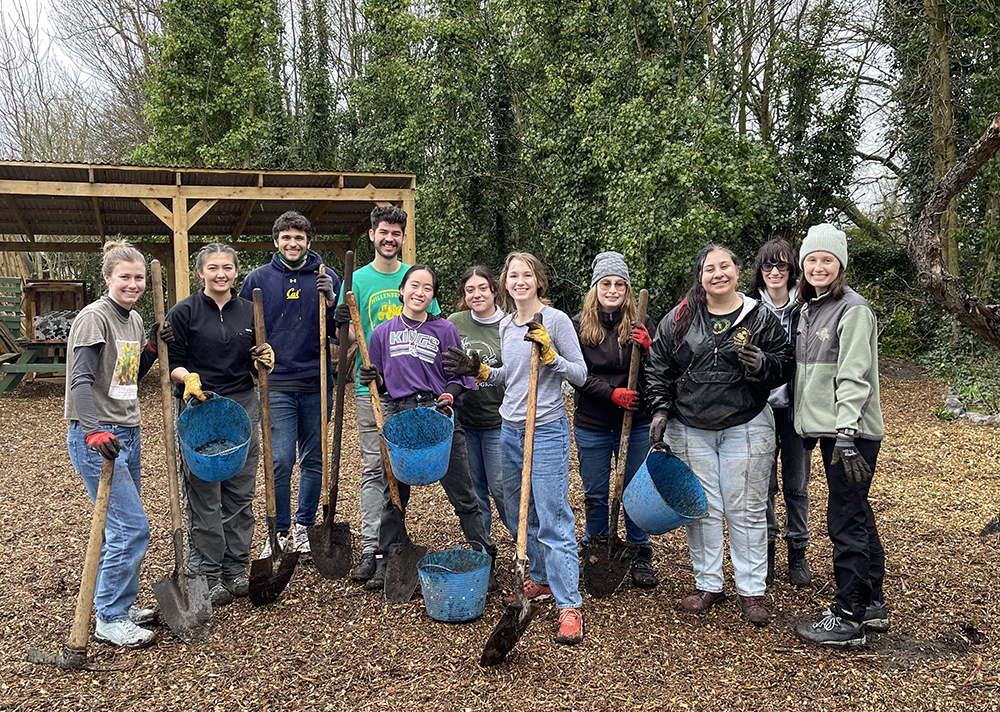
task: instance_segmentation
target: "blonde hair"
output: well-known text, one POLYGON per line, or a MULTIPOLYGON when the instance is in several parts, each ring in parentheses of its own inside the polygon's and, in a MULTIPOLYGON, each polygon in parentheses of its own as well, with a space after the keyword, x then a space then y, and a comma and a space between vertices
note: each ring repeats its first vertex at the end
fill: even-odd
POLYGON ((541 261, 531 253, 525 252, 510 252, 506 258, 501 277, 504 283, 502 295, 501 309, 507 313, 512 313, 517 311, 514 301, 506 287, 507 274, 513 261, 520 261, 526 264, 534 275, 536 286, 536 296, 542 304, 549 305, 551 301, 545 298, 548 285, 548 281, 541 261))
MULTIPOLYGON (((586 294, 581 314, 580 342, 589 347, 596 347, 604 341, 606 334, 605 330, 600 321, 600 307, 597 294, 596 284, 586 294)), ((626 293, 620 308, 621 320, 617 328, 619 346, 624 347, 631 337, 632 325, 636 320, 638 315, 638 308, 631 287, 626 285, 626 293)))
POLYGON ((103 247, 102 275, 107 276, 111 276, 115 267, 120 263, 125 262, 135 262, 142 263, 145 267, 145 259, 140 251, 127 241, 107 241, 103 247))

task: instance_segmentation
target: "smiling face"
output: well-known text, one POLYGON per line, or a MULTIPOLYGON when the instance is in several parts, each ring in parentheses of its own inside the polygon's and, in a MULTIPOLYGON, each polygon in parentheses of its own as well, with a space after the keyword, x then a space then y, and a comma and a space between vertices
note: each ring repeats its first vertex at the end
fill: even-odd
POLYGON ((492 290, 489 282, 485 277, 474 275, 465 282, 464 289, 464 300, 476 317, 485 318, 493 315, 496 309, 496 296, 492 290))
POLYGON ((788 284, 791 265, 786 256, 782 255, 775 262, 771 263, 765 263, 761 268, 761 272, 766 287, 772 291, 778 291, 787 288, 788 284))
POLYGON ((602 311, 612 313, 620 309, 628 294, 628 284, 622 277, 612 275, 599 280, 596 285, 598 303, 602 311))
POLYGON ((410 273, 400 290, 401 299, 405 315, 411 318, 419 318, 430 306, 434 299, 434 278, 428 270, 418 269, 410 273))
POLYGON ((369 236, 378 255, 387 260, 395 259, 401 250, 406 237, 401 225, 382 221, 373 229, 369 230, 369 236))
POLYGON ((816 251, 808 254, 805 258, 803 264, 803 273, 807 282, 815 288, 818 294, 822 294, 829 288, 840 272, 841 268, 839 260, 831 253, 823 251, 816 251))
POLYGON ((537 294, 537 286, 534 273, 528 264, 520 260, 511 260, 505 275, 505 285, 508 292, 516 304, 525 304, 535 299, 537 294))
POLYGON ((127 262, 123 261, 115 264, 110 275, 103 275, 108 287, 109 295, 116 303, 125 308, 132 308, 145 291, 145 278, 146 270, 144 262, 127 262))
POLYGON ((310 240, 304 231, 291 228, 286 230, 282 230, 274 241, 274 245, 287 262, 293 263, 301 259, 306 253, 310 244, 310 240))
POLYGON ((739 274, 739 270, 730 254, 725 250, 720 249, 709 252, 705 259, 700 277, 701 283, 709 300, 721 302, 728 299, 735 293, 739 274))
POLYGON ((237 267, 233 260, 232 256, 226 253, 218 252, 207 255, 202 268, 198 270, 198 276, 205 282, 205 293, 209 296, 222 296, 228 294, 232 288, 238 272, 237 267))

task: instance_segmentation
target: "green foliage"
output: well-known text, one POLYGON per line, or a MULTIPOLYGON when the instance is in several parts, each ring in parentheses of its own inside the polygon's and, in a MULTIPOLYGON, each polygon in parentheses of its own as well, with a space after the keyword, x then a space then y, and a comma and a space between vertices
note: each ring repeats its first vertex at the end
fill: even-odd
POLYGON ((984 342, 978 335, 967 329, 955 329, 947 316, 942 316, 936 321, 934 331, 929 340, 930 347, 921 358, 921 363, 936 377, 950 381, 954 390, 958 394, 967 410, 1000 413, 1000 350, 984 342))
POLYGON ((943 407, 937 407, 932 409, 933 414, 939 419, 943 421, 949 421, 954 420, 955 416, 951 411, 943 407))

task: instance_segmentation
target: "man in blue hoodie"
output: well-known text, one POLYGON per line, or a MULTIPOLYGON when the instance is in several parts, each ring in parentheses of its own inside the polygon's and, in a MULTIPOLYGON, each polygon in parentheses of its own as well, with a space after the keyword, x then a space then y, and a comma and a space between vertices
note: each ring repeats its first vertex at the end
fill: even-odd
MULTIPOLYGON (((277 251, 270 262, 251 271, 241 284, 240 296, 251 301, 254 288, 260 288, 263 294, 264 319, 268 340, 274 349, 275 365, 268 377, 269 384, 275 492, 277 509, 276 524, 281 546, 285 547, 291 523, 290 506, 291 475, 298 449, 300 477, 292 545, 297 552, 309 553, 307 527, 314 524, 322 485, 322 473, 320 369, 322 363, 327 368, 331 387, 334 381, 328 349, 321 355, 319 340, 319 293, 325 294, 327 306, 327 334, 334 334, 333 310, 342 280, 331 270, 318 274, 322 258, 310 249, 312 226, 306 217, 296 211, 289 211, 278 217, 272 228, 272 237, 277 251)), ((332 398, 327 392, 329 414, 332 398)), ((262 556, 270 555, 268 543, 262 556)))

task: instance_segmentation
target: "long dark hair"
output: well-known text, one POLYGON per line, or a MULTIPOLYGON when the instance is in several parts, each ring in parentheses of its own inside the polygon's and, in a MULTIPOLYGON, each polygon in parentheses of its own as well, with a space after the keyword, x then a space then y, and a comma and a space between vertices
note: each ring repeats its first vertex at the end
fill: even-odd
POLYGON ((466 284, 471 278, 476 276, 481 277, 487 280, 490 290, 494 296, 494 301, 496 306, 501 297, 499 283, 495 274, 487 266, 481 265, 475 265, 466 269, 460 278, 458 290, 458 301, 456 305, 456 311, 470 310, 470 306, 465 302, 465 288, 466 284))
POLYGON ((691 286, 678 306, 671 332, 674 345, 674 354, 678 351, 698 311, 706 305, 706 294, 701 282, 701 278, 707 256, 712 252, 719 250, 726 252, 738 269, 742 266, 741 260, 731 249, 721 244, 713 243, 702 249, 698 254, 691 286))
POLYGON ((756 257, 749 285, 749 291, 756 291, 762 293, 766 290, 766 283, 763 277, 762 268, 765 263, 775 264, 781 262, 789 263, 788 287, 795 286, 800 275, 797 252, 784 238, 773 238, 762 245, 756 257))

